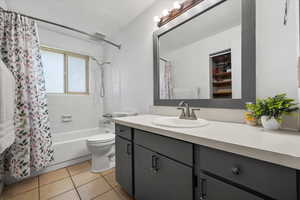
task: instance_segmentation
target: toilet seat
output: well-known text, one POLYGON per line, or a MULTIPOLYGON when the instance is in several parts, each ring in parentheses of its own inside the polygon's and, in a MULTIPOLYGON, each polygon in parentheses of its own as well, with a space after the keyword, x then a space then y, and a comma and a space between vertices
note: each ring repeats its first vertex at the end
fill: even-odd
POLYGON ((115 137, 115 135, 113 134, 99 134, 99 135, 88 138, 87 141, 89 143, 105 143, 109 142, 114 141, 115 137))

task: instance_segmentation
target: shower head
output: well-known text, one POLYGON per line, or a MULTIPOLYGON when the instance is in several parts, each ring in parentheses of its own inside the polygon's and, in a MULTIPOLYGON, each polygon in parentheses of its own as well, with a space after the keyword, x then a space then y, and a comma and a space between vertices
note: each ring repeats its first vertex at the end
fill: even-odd
POLYGON ((107 64, 111 64, 111 62, 101 62, 100 64, 99 60, 94 57, 91 56, 91 59, 95 61, 95 63, 96 61, 98 65, 102 66, 107 64))

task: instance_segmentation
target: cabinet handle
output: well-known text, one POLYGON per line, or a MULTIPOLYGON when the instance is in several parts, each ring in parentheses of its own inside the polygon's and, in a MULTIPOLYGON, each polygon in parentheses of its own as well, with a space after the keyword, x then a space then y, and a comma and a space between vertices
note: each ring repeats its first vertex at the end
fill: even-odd
POLYGON ((239 175, 240 173, 240 169, 237 167, 233 167, 231 170, 234 175, 239 175))
POLYGON ((156 173, 159 169, 159 158, 157 156, 155 159, 155 167, 156 173))
POLYGON ((206 179, 201 178, 200 180, 201 188, 200 196, 200 200, 206 200, 207 195, 206 192, 206 179))
POLYGON ((126 147, 126 153, 129 155, 131 155, 131 144, 127 144, 126 147))
POLYGON ((154 170, 155 170, 155 160, 156 156, 154 155, 152 155, 152 161, 151 165, 152 163, 151 169, 154 170))
POLYGON ((156 172, 159 170, 158 164, 159 158, 155 155, 153 155, 152 158, 152 164, 151 169, 156 172))

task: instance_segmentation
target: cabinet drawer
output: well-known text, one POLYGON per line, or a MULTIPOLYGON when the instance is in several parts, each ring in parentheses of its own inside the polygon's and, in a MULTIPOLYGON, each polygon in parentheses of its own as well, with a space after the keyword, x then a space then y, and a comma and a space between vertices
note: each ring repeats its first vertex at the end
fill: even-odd
POLYGON ((134 132, 134 137, 135 143, 141 145, 166 156, 187 164, 191 166, 193 165, 193 144, 182 141, 154 134, 140 130, 135 129, 134 132))
POLYGON ((296 170, 253 159, 226 152, 221 151, 204 147, 200 147, 199 150, 200 169, 210 173, 226 179, 244 186, 248 188, 256 191, 260 193, 278 200, 297 200, 297 175, 296 170))
POLYGON ((116 135, 120 136, 129 140, 132 140, 132 131, 130 130, 133 130, 129 127, 118 124, 116 124, 115 127, 115 131, 116 135))
POLYGON ((199 180, 200 184, 199 186, 200 188, 200 199, 211 200, 222 200, 220 199, 229 200, 263 200, 263 199, 252 194, 235 187, 222 182, 216 179, 209 177, 210 176, 201 175, 199 180))

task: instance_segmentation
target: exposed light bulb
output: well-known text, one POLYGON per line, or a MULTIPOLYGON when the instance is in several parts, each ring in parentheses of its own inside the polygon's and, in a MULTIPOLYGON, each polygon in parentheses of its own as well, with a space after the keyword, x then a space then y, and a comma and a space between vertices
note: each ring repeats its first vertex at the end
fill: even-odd
POLYGON ((159 22, 160 21, 160 17, 158 16, 156 16, 153 18, 154 22, 159 22))
POLYGON ((181 4, 177 1, 176 0, 173 4, 174 9, 180 9, 181 8, 181 4))
POLYGON ((162 13, 165 18, 167 15, 169 15, 169 11, 166 9, 164 9, 162 13))

